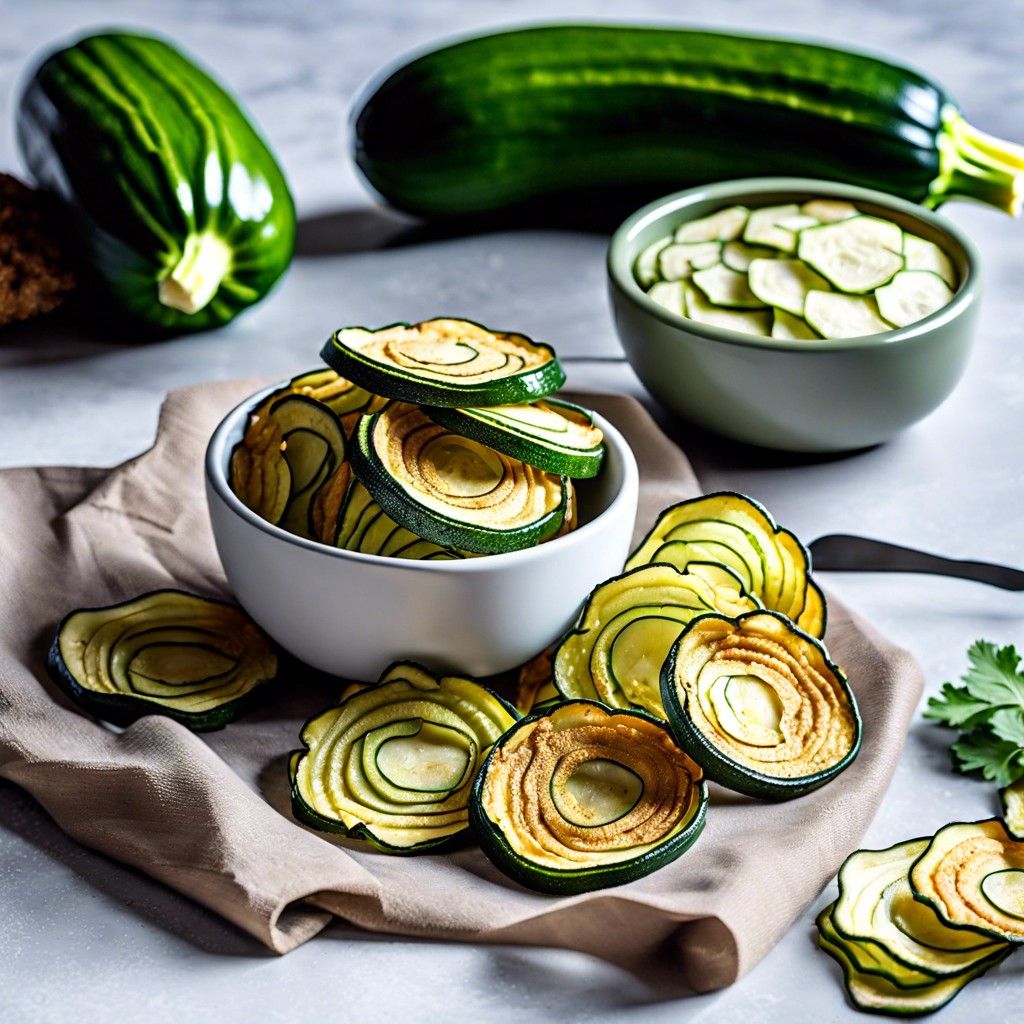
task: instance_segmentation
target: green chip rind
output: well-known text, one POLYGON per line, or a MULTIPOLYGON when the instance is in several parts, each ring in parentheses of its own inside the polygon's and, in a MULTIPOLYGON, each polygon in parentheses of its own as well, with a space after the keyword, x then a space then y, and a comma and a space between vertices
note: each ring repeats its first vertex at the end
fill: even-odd
MULTIPOLYGON (((347 327, 334 332, 320 352, 321 358, 342 376, 374 394, 416 404, 452 408, 520 404, 543 398, 560 389, 566 381, 565 373, 551 346, 533 341, 524 335, 515 335, 527 344, 548 354, 549 358, 539 366, 488 381, 471 384, 441 383, 368 358, 339 339, 345 331, 357 330, 375 334, 396 328, 414 328, 415 324, 397 322, 381 328, 347 327)), ((472 321, 462 321, 489 333, 489 328, 472 321)))
POLYGON ((456 548, 483 554, 500 554, 531 547, 557 532, 564 520, 568 497, 567 481, 562 479, 561 500, 558 506, 532 522, 516 528, 507 530, 472 525, 441 514, 417 502, 389 472, 373 448, 372 435, 379 413, 360 418, 351 446, 350 459, 353 471, 373 498, 394 521, 425 540, 446 548, 456 548))
MULTIPOLYGON (((531 431, 514 419, 498 416, 502 407, 468 408, 461 409, 425 406, 424 411, 436 422, 455 432, 484 444, 506 455, 553 474, 579 479, 594 477, 599 472, 604 454, 603 441, 596 446, 586 449, 565 445, 559 445, 550 434, 546 437, 531 431)), ((543 403, 562 415, 571 423, 572 418, 594 422, 591 413, 578 405, 549 398, 543 403)))
POLYGON ((597 867, 563 870, 537 864, 517 852, 506 840, 500 828, 483 810, 483 790, 488 772, 496 751, 520 730, 541 719, 574 706, 594 706, 610 716, 630 716, 642 719, 668 732, 667 726, 655 717, 639 709, 611 709, 594 700, 571 700, 528 714, 517 722, 493 747, 475 779, 469 806, 470 826, 484 854, 507 877, 526 888, 547 894, 568 896, 624 884, 645 876, 676 859, 692 846, 703 830, 706 821, 709 793, 705 782, 699 779, 697 806, 689 822, 678 833, 635 858, 597 867))

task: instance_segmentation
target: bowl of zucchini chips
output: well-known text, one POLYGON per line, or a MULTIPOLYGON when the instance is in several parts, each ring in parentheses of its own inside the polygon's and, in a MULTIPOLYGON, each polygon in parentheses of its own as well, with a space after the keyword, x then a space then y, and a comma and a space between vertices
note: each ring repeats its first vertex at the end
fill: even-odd
POLYGON ((812 179, 764 178, 722 182, 681 192, 649 204, 628 218, 612 237, 608 257, 611 302, 617 330, 629 362, 654 398, 677 415, 729 438, 769 448, 809 452, 844 451, 882 443, 935 410, 953 390, 966 366, 975 333, 981 289, 980 261, 974 246, 954 224, 925 208, 871 189, 812 179))
POLYGON ((341 328, 323 346, 320 366, 254 394, 226 415, 209 442, 205 467, 209 509, 216 546, 229 581, 245 611, 282 647, 314 668, 352 679, 372 680, 395 659, 412 659, 433 668, 486 676, 518 666, 566 630, 592 586, 619 571, 628 551, 636 514, 639 472, 623 435, 598 414, 554 396, 566 378, 553 348, 516 333, 496 331, 466 320, 440 318, 415 324, 341 328))

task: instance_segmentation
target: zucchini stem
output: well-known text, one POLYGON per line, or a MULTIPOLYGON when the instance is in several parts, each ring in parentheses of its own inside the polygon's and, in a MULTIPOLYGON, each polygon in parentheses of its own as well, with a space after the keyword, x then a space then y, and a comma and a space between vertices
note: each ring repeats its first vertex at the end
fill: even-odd
POLYGON ((938 140, 940 172, 931 185, 926 205, 936 207, 953 198, 971 199, 991 205, 1015 217, 1021 215, 1024 198, 1024 147, 989 135, 972 126, 954 107, 948 107, 943 116, 943 131, 938 140))
POLYGON ((207 306, 217 292, 231 264, 231 250, 221 238, 209 232, 190 234, 186 240, 181 258, 158 285, 158 297, 161 304, 188 314, 195 314, 207 306))

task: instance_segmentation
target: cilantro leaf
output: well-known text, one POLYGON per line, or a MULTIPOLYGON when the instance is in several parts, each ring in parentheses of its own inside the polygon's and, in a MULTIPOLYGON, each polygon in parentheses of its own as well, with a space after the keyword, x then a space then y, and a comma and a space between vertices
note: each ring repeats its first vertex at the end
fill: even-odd
POLYGON ((1005 787, 1024 777, 1024 748, 1014 742, 997 738, 988 729, 981 727, 961 736, 950 748, 956 766, 962 773, 980 772, 984 778, 994 781, 1000 787, 1005 787))
POLYGON ((930 698, 924 716, 954 727, 969 730, 992 721, 993 716, 1001 709, 1012 709, 1024 716, 1024 676, 1018 669, 1020 658, 1014 646, 998 648, 991 642, 980 640, 973 643, 967 652, 971 667, 962 677, 963 686, 944 683, 940 696, 930 698))
POLYGON ((1024 749, 1024 708, 1000 708, 994 712, 989 720, 989 726, 995 736, 1002 740, 1014 743, 1024 749))
POLYGON ((927 708, 924 712, 924 717, 938 721, 950 727, 968 729, 983 723, 988 719, 991 709, 987 702, 972 697, 966 686, 958 686, 946 681, 943 685, 940 697, 929 697, 927 708))

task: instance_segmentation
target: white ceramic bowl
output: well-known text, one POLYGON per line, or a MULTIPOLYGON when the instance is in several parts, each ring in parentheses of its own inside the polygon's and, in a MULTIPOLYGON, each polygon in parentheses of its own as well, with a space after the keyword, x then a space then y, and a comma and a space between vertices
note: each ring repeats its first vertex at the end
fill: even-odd
POLYGON ((620 572, 628 552, 638 506, 638 472, 635 459, 622 435, 600 415, 594 418, 606 435, 606 455, 600 474, 591 481, 577 481, 581 525, 568 535, 526 550, 459 561, 412 561, 344 551, 295 536, 261 519, 237 498, 226 482, 230 453, 243 434, 249 410, 281 384, 265 389, 234 408, 216 428, 208 447, 205 464, 207 497, 214 537, 224 570, 240 604, 285 650, 315 668, 350 679, 373 681, 395 659, 413 659, 434 670, 485 676, 516 667, 546 647, 570 626, 584 599, 597 583, 620 572))

